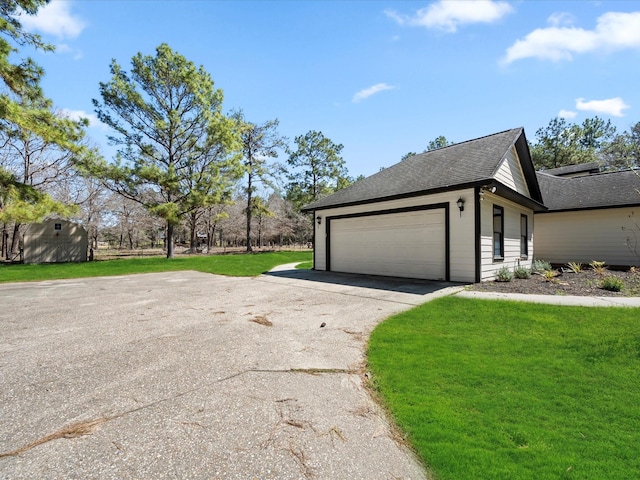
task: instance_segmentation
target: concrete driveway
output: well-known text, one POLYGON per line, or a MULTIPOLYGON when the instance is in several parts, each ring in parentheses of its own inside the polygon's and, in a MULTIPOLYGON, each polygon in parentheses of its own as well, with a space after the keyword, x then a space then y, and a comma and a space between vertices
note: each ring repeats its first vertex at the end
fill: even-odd
POLYGON ((451 284, 397 281, 283 269, 254 278, 232 278, 193 272, 180 272, 19 284, 0 284, 0 478, 237 479, 373 479, 424 478, 424 472, 408 450, 395 441, 387 420, 362 386, 364 351, 367 336, 380 320, 452 290, 451 284))

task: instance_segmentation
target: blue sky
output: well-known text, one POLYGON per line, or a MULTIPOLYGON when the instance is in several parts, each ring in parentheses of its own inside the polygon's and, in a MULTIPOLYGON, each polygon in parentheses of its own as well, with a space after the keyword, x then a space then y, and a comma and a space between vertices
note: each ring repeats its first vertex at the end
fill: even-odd
POLYGON ((558 115, 577 123, 596 115, 609 120, 622 132, 640 120, 640 1, 634 1, 391 1, 260 1, 54 0, 35 17, 22 17, 23 25, 57 47, 55 54, 22 50, 45 68, 44 91, 59 109, 91 118, 90 136, 108 158, 113 153, 106 145, 106 128, 95 121, 91 100, 99 97, 99 83, 108 81, 111 58, 129 70, 131 57, 140 52, 151 56, 162 42, 198 65, 202 64, 225 94, 224 111, 242 108, 248 120, 259 123, 278 117, 281 133, 290 139, 316 129, 344 147, 343 154, 350 175, 370 175, 395 163, 408 151, 421 151, 439 134, 456 143, 523 125, 529 140, 534 140, 536 130, 558 115))

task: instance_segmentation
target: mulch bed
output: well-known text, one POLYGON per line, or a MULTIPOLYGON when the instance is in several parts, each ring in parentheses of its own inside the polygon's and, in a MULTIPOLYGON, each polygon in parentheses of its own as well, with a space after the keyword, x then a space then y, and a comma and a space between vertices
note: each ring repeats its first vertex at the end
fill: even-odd
POLYGON ((509 282, 490 281, 472 285, 469 290, 490 292, 557 295, 592 296, 620 297, 640 296, 640 268, 633 271, 608 271, 600 275, 591 270, 587 270, 577 273, 569 271, 559 272, 559 275, 550 281, 538 274, 533 274, 529 279, 519 279, 515 278, 509 282), (607 276, 614 276, 620 278, 624 283, 624 288, 619 292, 609 291, 601 288, 602 279, 607 276))

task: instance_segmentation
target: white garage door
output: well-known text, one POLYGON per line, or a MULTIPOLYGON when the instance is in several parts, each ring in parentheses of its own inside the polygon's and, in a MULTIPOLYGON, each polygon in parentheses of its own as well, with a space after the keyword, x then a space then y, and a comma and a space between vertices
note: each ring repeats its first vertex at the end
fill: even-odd
POLYGON ((435 209, 338 219, 332 219, 330 227, 330 267, 331 271, 427 279, 444 280, 446 276, 446 262, 445 209, 435 209))

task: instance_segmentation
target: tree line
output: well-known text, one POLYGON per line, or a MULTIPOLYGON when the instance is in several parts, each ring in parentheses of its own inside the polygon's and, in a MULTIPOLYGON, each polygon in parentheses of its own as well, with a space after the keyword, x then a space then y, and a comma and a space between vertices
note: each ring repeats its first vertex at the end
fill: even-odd
MULTIPOLYGON (((193 249, 223 245, 245 246, 247 251, 266 244, 305 243, 313 238, 313 221, 300 213, 301 206, 353 183, 341 154, 344 146, 313 130, 295 137, 292 144, 278 132, 278 118, 259 123, 246 118, 242 109, 223 112, 223 91, 216 87, 209 73, 163 43, 152 55, 135 54, 127 71, 115 59, 110 66, 110 78, 99 85, 100 98, 92 101, 99 120, 110 128, 109 143, 116 148, 115 158, 106 160, 86 137, 87 120, 71 120, 58 113, 39 85, 44 71, 30 58, 13 61, 22 45, 46 51, 54 50, 41 37, 24 31, 16 15, 21 12, 32 15, 49 0, 7 0, 0 3, 0 76, 4 84, 0 92, 0 227, 2 231, 0 258, 15 258, 24 225, 52 216, 69 217, 85 225, 95 248, 101 239, 119 247, 136 248, 141 245, 163 246, 171 259, 176 239, 193 249)), ((596 116, 576 125, 562 118, 553 118, 546 127, 538 129, 529 146, 535 167, 540 170, 597 161, 604 170, 640 167, 640 121, 620 134, 611 123, 596 116)), ((442 134, 427 144, 426 151, 452 145, 442 134)), ((410 151, 402 160, 416 154, 410 151)))
POLYGON ((2 257, 7 258, 16 252, 21 226, 55 214, 80 220, 88 229, 95 246, 103 230, 120 228, 120 242, 131 246, 145 236, 152 245, 162 238, 169 259, 174 255, 174 240, 188 230, 188 243, 193 249, 206 238, 210 247, 215 241, 215 229, 231 231, 235 243, 243 243, 249 252, 257 239, 260 244, 267 233, 280 241, 307 241, 312 237, 310 221, 298 213, 301 206, 351 183, 341 153, 343 147, 316 131, 295 137, 293 149, 277 130, 277 118, 260 124, 246 119, 242 110, 223 113, 223 91, 215 86, 209 73, 162 43, 153 55, 135 54, 128 72, 115 59, 110 66, 110 80, 100 83, 100 99, 92 100, 98 119, 112 130, 107 140, 116 150, 115 159, 106 160, 86 139, 87 120, 75 121, 59 115, 39 87, 43 71, 29 58, 13 64, 9 56, 17 54, 19 46, 28 45, 40 50, 54 50, 38 36, 23 30, 16 13, 34 14, 49 0, 9 0, 0 5, 0 72, 5 88, 0 97, 0 223, 2 230, 2 257), (244 218, 244 240, 238 241, 237 226, 230 221, 231 216, 244 218), (284 164, 275 161, 282 152, 289 156, 284 164), (269 228, 279 224, 278 233, 269 228))

